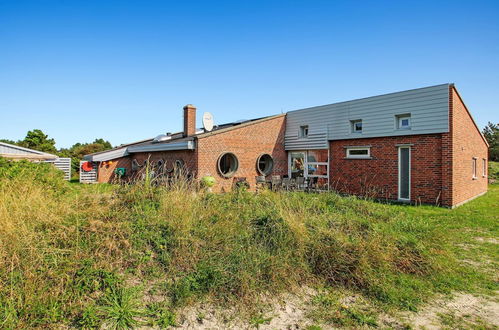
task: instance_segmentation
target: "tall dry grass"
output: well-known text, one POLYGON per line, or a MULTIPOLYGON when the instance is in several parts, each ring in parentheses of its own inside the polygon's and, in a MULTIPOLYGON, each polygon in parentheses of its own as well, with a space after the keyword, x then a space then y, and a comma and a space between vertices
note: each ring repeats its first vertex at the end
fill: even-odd
POLYGON ((262 295, 276 294, 306 285, 315 285, 347 288, 385 304, 412 309, 430 293, 457 277, 453 272, 454 260, 447 247, 448 238, 424 217, 404 212, 403 208, 329 194, 277 193, 267 191, 257 194, 241 190, 226 194, 211 194, 198 190, 197 184, 191 180, 163 184, 149 180, 138 181, 133 184, 84 186, 64 183, 52 169, 28 164, 6 165, 0 162, 0 327, 53 327, 68 325, 80 327, 117 326, 136 326, 139 317, 164 326, 173 325, 175 308, 203 299, 218 304, 240 304, 251 310, 262 295), (152 294, 162 297, 160 304, 153 305, 139 297, 152 294))
POLYGON ((74 290, 78 285, 77 273, 90 263, 94 269, 98 268, 114 272, 113 267, 120 265, 120 246, 126 245, 120 235, 120 224, 103 222, 111 213, 112 200, 109 194, 95 189, 94 194, 75 189, 61 179, 60 173, 47 164, 9 163, 0 159, 0 326, 13 327, 39 326, 60 322, 78 314, 78 308, 86 304, 85 289, 78 293, 74 290))

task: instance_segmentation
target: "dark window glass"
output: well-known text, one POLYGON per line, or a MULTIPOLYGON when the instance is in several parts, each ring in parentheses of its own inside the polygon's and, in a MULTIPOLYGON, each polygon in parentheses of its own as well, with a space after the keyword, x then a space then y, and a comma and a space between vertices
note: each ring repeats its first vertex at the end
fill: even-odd
POLYGON ((366 149, 352 149, 349 151, 350 155, 368 155, 368 150, 366 149))
POLYGON ((224 176, 226 177, 230 177, 234 175, 238 168, 238 160, 236 156, 234 154, 230 153, 225 153, 219 158, 218 165, 219 172, 224 176))
POLYGON ((260 174, 264 175, 268 175, 272 172, 273 166, 273 158, 268 154, 263 154, 258 158, 257 163, 258 170, 260 174))
POLYGON ((409 168, 410 159, 409 161, 410 149, 408 148, 400 148, 400 171, 399 176, 400 174, 400 194, 399 198, 406 199, 410 198, 409 194, 410 188, 409 189, 410 181, 410 166, 409 168))
POLYGON ((301 126, 300 129, 300 137, 308 137, 308 125, 306 126, 301 126))

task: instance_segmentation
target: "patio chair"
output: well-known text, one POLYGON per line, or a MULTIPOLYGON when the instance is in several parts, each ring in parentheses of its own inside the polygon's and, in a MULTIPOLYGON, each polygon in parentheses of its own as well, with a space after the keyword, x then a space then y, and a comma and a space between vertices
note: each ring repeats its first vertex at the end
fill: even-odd
POLYGON ((247 182, 246 177, 234 177, 233 182, 233 189, 249 189, 250 187, 249 183, 247 182))
POLYGON ((307 185, 308 191, 316 191, 318 188, 318 178, 316 177, 312 177, 311 179, 310 177, 307 185))
POLYGON ((280 176, 278 175, 274 176, 272 176, 271 181, 271 186, 273 191, 277 191, 280 187, 282 185, 282 181, 280 176))
POLYGON ((267 182, 265 178, 265 176, 256 176, 255 179, 256 185, 256 189, 257 191, 262 188, 266 188, 267 186, 267 182))
POLYGON ((305 188, 305 178, 303 177, 297 177, 296 180, 296 189, 299 191, 303 191, 305 188))
POLYGON ((283 178, 282 181, 282 188, 287 191, 289 191, 291 188, 291 179, 289 178, 283 178))

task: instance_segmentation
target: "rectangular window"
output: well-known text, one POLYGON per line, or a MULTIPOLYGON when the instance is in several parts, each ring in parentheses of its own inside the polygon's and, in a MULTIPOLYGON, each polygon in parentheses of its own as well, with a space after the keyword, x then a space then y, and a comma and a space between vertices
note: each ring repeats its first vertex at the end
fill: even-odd
POLYGON ((477 178, 477 158, 473 158, 472 163, 472 178, 475 179, 477 178))
POLYGON ((352 120, 351 123, 351 132, 354 133, 362 133, 362 120, 352 120))
POLYGON ((410 129, 411 127, 411 118, 410 114, 405 114, 403 115, 397 115, 396 118, 396 128, 399 129, 410 129))
POLYGON ((308 137, 308 133, 309 129, 308 125, 304 125, 306 126, 300 126, 300 136, 301 138, 305 138, 308 137))
POLYGON ((410 168, 411 164, 411 152, 410 147, 399 147, 398 154, 398 196, 399 200, 410 201, 410 190, 411 172, 410 168))
POLYGON ((370 157, 370 147, 347 147, 346 150, 346 158, 365 159, 371 158, 370 157))
POLYGON ((487 161, 485 158, 482 160, 483 172, 483 177, 486 177, 487 175, 487 161))

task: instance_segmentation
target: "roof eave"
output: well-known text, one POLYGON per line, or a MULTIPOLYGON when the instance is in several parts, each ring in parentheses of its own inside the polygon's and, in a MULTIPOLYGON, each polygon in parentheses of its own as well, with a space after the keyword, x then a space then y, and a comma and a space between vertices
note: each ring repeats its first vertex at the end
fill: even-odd
POLYGON ((185 141, 173 143, 155 144, 132 146, 108 151, 97 154, 90 154, 83 157, 84 160, 98 162, 103 161, 107 161, 127 156, 133 153, 146 152, 170 151, 181 150, 195 150, 195 145, 194 141, 190 140, 189 141, 185 141))
POLYGON ((91 161, 106 161, 127 156, 128 156, 127 148, 121 148, 119 149, 114 149, 106 152, 102 152, 97 154, 93 154, 85 155, 82 160, 91 161))
POLYGON ((134 146, 128 147, 128 153, 149 152, 165 151, 186 150, 194 150, 195 146, 194 141, 190 140, 189 141, 175 142, 161 144, 161 143, 156 144, 144 145, 134 146))

